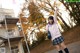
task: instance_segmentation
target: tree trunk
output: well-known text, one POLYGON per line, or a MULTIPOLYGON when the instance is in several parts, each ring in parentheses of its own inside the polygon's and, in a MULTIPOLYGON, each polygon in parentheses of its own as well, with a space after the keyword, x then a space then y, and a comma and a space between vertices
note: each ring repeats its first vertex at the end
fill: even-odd
POLYGON ((59 14, 58 15, 64 24, 69 30, 70 28, 63 19, 59 14))

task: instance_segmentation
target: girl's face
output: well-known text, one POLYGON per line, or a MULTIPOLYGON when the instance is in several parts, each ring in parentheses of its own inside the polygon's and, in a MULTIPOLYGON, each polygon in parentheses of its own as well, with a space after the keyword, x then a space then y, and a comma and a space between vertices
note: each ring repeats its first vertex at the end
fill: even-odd
POLYGON ((53 20, 49 19, 48 20, 50 24, 53 24, 53 20))

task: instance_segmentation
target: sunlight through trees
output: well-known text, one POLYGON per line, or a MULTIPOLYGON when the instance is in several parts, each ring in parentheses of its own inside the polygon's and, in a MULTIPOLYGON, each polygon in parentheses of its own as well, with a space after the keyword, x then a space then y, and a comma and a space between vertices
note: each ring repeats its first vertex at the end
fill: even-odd
POLYGON ((60 0, 53 0, 55 1, 51 0, 28 0, 30 1, 26 1, 22 10, 19 16, 21 17, 19 18, 23 21, 21 21, 22 23, 24 32, 30 44, 34 45, 35 44, 41 41, 45 40, 46 36, 46 35, 45 31, 46 33, 45 27, 47 23, 48 18, 50 15, 54 15, 54 12, 57 6, 58 10, 58 16, 57 14, 58 25, 61 32, 63 32, 69 30, 69 29, 74 27, 75 26, 80 24, 80 12, 79 14, 80 10, 79 12, 80 8, 78 7, 80 7, 79 3, 80 5, 80 3, 75 2, 71 3, 68 3, 63 0, 59 1, 60 0), (32 36, 29 35, 33 34, 32 35, 32 36), (29 33, 30 32, 32 33, 29 33))

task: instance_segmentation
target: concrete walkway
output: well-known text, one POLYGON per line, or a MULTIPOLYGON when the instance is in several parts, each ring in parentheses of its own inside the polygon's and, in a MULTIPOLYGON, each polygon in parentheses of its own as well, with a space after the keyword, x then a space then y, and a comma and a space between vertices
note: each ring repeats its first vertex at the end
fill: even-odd
MULTIPOLYGON (((78 42, 72 43, 66 46, 69 48, 70 53, 80 53, 80 41, 78 42)), ((47 53, 58 53, 55 49, 50 51, 44 52, 47 53)), ((65 53, 65 52, 64 51, 64 53, 65 53)))

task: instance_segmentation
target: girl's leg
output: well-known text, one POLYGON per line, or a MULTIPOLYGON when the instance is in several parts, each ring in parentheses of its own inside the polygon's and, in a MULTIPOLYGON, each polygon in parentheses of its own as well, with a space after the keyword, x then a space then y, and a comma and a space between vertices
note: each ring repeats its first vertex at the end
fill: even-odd
POLYGON ((69 53, 69 51, 65 44, 64 43, 63 41, 60 45, 62 48, 62 50, 63 48, 65 52, 68 53, 69 53))
POLYGON ((55 45, 55 46, 59 53, 63 53, 63 51, 62 51, 60 46, 59 45, 55 45))
POLYGON ((62 49, 66 48, 66 46, 63 41, 61 44, 60 42, 60 47, 61 45, 62 49))

